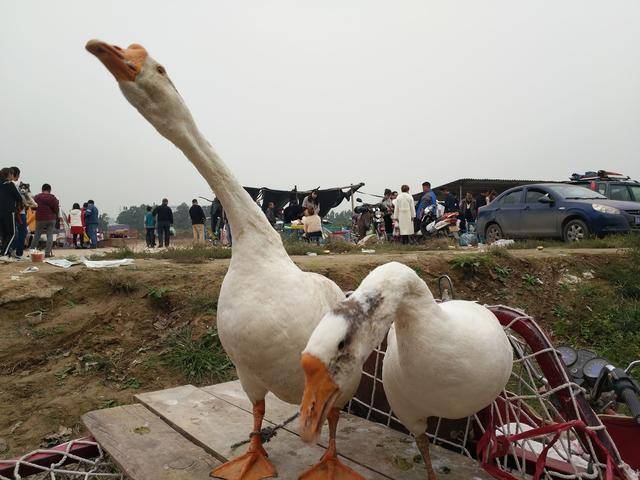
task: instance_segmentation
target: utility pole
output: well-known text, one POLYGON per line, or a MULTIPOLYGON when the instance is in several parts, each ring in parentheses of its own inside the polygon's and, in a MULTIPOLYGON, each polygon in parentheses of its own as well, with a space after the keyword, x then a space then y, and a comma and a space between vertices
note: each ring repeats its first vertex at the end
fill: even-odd
POLYGON ((353 184, 350 185, 351 191, 351 197, 350 195, 351 202, 352 214, 354 213, 355 207, 355 193, 353 190, 353 184))

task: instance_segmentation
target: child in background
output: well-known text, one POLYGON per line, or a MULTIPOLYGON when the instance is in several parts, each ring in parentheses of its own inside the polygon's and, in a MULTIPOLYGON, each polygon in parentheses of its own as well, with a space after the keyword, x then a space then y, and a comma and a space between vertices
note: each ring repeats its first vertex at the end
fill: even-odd
POLYGON ((85 234, 83 213, 78 203, 74 203, 72 210, 70 210, 67 220, 70 226, 74 246, 76 249, 85 248, 84 241, 84 234, 85 234), (78 245, 78 238, 80 243, 78 245))
POLYGON ((146 234, 146 244, 148 248, 155 248, 155 220, 154 216, 152 212, 152 206, 147 206, 144 222, 146 234))

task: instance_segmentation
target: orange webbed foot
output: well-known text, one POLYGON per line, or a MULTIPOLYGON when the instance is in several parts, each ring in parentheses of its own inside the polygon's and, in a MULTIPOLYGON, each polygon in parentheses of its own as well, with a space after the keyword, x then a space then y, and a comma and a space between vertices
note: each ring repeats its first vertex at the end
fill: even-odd
POLYGON ((298 480, 366 480, 362 476, 342 463, 336 455, 325 454, 319 462, 300 476, 298 480))
POLYGON ((271 462, 267 459, 267 455, 264 449, 260 448, 255 451, 250 451, 241 456, 229 461, 211 471, 211 477, 218 479, 231 480, 259 480, 277 477, 277 471, 271 462))

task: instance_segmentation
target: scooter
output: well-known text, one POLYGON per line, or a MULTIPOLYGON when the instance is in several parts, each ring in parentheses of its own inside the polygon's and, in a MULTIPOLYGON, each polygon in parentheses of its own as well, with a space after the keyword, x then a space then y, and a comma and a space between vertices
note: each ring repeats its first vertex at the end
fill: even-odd
POLYGON ((373 220, 373 229, 377 236, 378 243, 383 243, 387 241, 387 237, 384 219, 384 215, 386 214, 386 209, 382 204, 377 204, 372 206, 373 220))
POLYGON ((443 204, 436 203, 426 208, 421 219, 420 226, 420 230, 424 239, 437 236, 442 236, 447 237, 451 235, 451 227, 456 226, 458 219, 459 212, 451 212, 445 213, 443 204))

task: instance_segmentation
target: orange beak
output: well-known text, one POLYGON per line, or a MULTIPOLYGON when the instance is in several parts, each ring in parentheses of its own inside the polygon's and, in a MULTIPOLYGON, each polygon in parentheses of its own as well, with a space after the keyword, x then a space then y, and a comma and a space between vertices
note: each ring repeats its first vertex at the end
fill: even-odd
POLYGON ((339 387, 335 384, 323 362, 312 355, 304 353, 301 358, 301 365, 305 374, 305 388, 302 401, 300 418, 301 424, 301 437, 305 442, 310 443, 315 442, 321 432, 323 423, 326 418, 329 411, 335 402, 340 392, 339 387))
POLYGON ((90 40, 86 45, 86 50, 96 56, 114 76, 118 82, 129 81, 135 81, 136 77, 140 71, 143 63, 148 55, 147 51, 141 46, 137 44, 132 44, 125 50, 117 46, 108 44, 98 40, 90 40))

